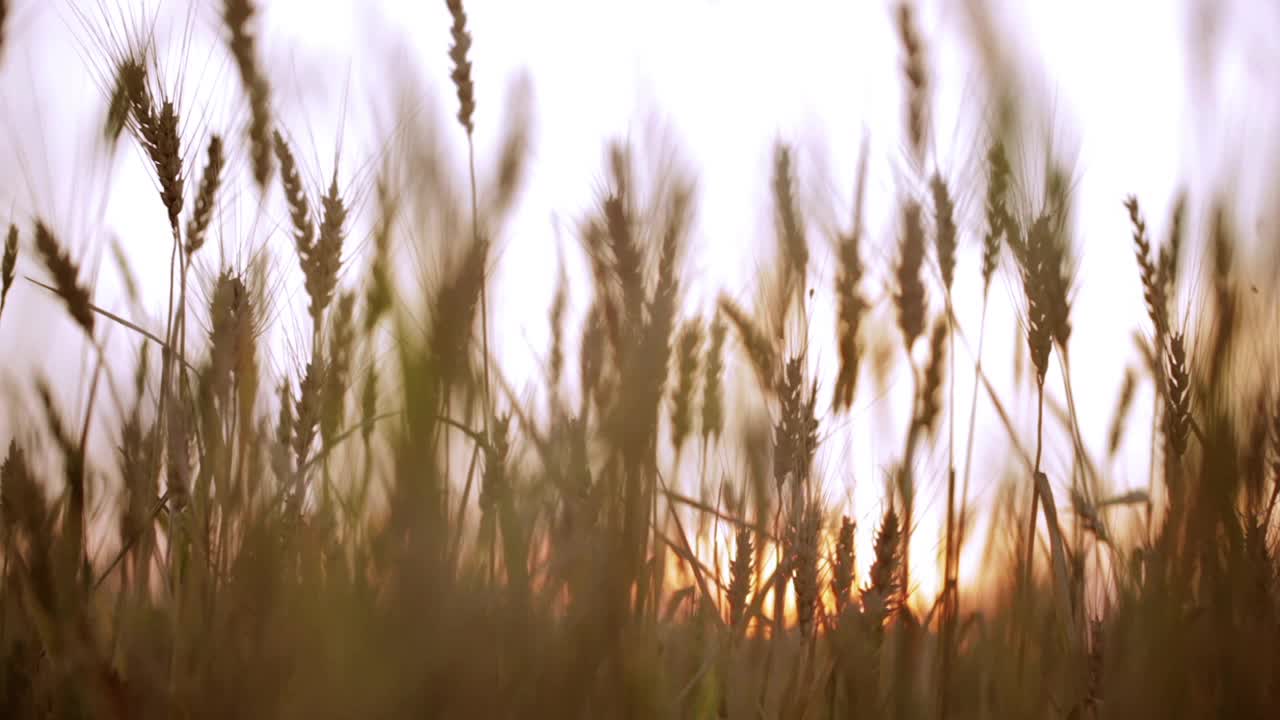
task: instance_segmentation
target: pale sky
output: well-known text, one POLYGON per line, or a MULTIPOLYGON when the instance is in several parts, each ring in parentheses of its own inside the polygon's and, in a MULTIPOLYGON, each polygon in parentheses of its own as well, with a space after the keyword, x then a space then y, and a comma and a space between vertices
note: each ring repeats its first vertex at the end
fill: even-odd
MULTIPOLYGON (((470 0, 478 156, 483 169, 499 136, 508 81, 527 70, 536 100, 533 162, 521 203, 503 238, 491 302, 491 333, 504 370, 518 389, 538 382, 536 350, 547 347, 547 318, 558 252, 579 263, 574 227, 595 197, 607 139, 629 136, 642 151, 656 135, 674 138, 697 177, 700 204, 687 280, 692 308, 706 311, 721 290, 749 304, 772 237, 769 185, 770 144, 777 138, 795 145, 801 197, 808 204, 818 300, 812 313, 811 346, 827 398, 837 362, 831 344, 829 231, 848 222, 858 155, 865 134, 870 150, 868 289, 883 304, 894 256, 892 211, 902 192, 913 191, 903 149, 900 51, 888 0, 766 2, 733 0, 470 0)), ((1051 109, 1046 124, 1073 159, 1080 266, 1074 299, 1073 376, 1085 443, 1101 458, 1124 366, 1137 360, 1131 333, 1146 327, 1123 198, 1138 194, 1154 237, 1163 241, 1171 195, 1186 177, 1203 195, 1219 177, 1234 179, 1245 204, 1262 177, 1245 177, 1240 162, 1275 155, 1274 105, 1266 105, 1279 14, 1250 2, 1190 2, 1223 10, 1218 46, 1209 64, 1191 42, 1206 15, 1173 1, 997 2, 994 12, 1041 100, 1051 109)), ((94 39, 115 0, 20 1, 0 71, 0 157, 10 169, 0 199, 28 235, 33 211, 54 219, 68 243, 96 266, 96 302, 110 308, 125 308, 108 238, 121 236, 150 307, 161 308, 167 288, 168 240, 148 171, 131 146, 117 158, 106 197, 107 161, 92 146, 103 112, 101 41, 94 39)), ((345 117, 344 181, 377 149, 370 106, 383 82, 418 74, 435 96, 426 105, 463 173, 464 144, 451 119, 457 103, 448 84, 448 20, 443 1, 265 0, 259 33, 284 126, 303 150, 304 170, 316 184, 331 173, 337 127, 345 117)), ((981 70, 970 48, 968 0, 931 0, 919 4, 934 85, 934 152, 928 162, 950 180, 964 213, 956 293, 957 312, 971 342, 978 330, 981 187, 961 186, 982 165, 981 70)), ((907 380, 900 365, 894 392, 882 399, 865 371, 852 417, 825 424, 826 448, 848 472, 828 479, 828 497, 851 500, 860 535, 868 539, 881 506, 882 478, 900 444, 907 380)), ((83 397, 84 355, 78 334, 49 298, 21 282, 0 325, 2 387, 21 386, 33 366, 68 382, 68 399, 83 397)), ((244 118, 233 68, 218 45, 217 3, 201 2, 192 16, 180 2, 166 2, 155 26, 180 41, 190 20, 186 94, 215 99, 188 138, 216 129, 237 139, 244 118)), ((988 371, 1031 442, 1030 394, 1013 388, 1012 369, 1020 290, 1008 272, 993 285, 986 354, 988 371)), ((946 463, 945 448, 917 459, 923 512, 912 565, 933 564, 946 463)), ((1136 420, 1126 442, 1130 451, 1106 473, 1120 491, 1145 484, 1148 437, 1136 420)), ((987 405, 979 410, 978 468, 1004 469, 1006 443, 983 448, 982 436, 1004 437, 987 405)), ((970 354, 957 344, 957 439, 964 436, 972 374, 970 354)), ((256 223, 243 210, 225 231, 268 236, 286 216, 275 208, 256 223)), ((1047 467, 1059 490, 1067 487, 1069 448, 1060 445, 1047 454, 1047 467)), ((993 501, 995 478, 976 473, 973 500, 993 501)), ((157 3, 120 0, 135 17, 148 17, 157 3)), ((1143 388, 1134 407, 1150 408, 1150 388, 1143 388)), ((20 270, 41 277, 30 252, 20 270)), ((579 286, 572 297, 580 312, 587 290, 579 286)), ((271 242, 287 249, 287 237, 277 231, 271 242)), ((15 428, 0 418, 0 438, 15 428)), ((187 153, 202 165, 203 146, 187 153)), ((372 220, 368 205, 356 223, 372 220)), ((246 172, 242 154, 232 171, 246 172)))

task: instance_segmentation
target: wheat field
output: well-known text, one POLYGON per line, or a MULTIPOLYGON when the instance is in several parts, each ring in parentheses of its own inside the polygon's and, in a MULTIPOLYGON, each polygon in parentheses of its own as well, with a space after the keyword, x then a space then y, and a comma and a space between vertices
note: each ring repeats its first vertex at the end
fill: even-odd
MULTIPOLYGON (((557 162, 535 151, 530 87, 518 81, 505 109, 477 104, 485 44, 467 17, 476 0, 445 0, 447 25, 414 30, 449 72, 447 121, 429 139, 407 132, 413 113, 390 117, 366 156, 345 146, 343 109, 334 146, 320 144, 284 108, 288 77, 266 59, 262 7, 252 0, 209 0, 179 19, 176 41, 127 1, 101 0, 62 8, 99 95, 84 162, 103 157, 108 181, 133 166, 148 183, 132 238, 104 238, 92 214, 57 212, 59 197, 9 210, 0 273, 0 328, 57 306, 52 321, 76 333, 57 353, 81 358, 81 373, 8 372, 0 486, 0 717, 265 717, 1004 718, 1273 717, 1280 712, 1280 586, 1276 506, 1280 491, 1280 357, 1265 228, 1236 205, 1235 188, 1188 177, 1160 219, 1144 212, 1166 199, 1118 195, 1111 210, 1127 223, 1128 282, 1141 299, 1119 389, 1078 369, 1095 361, 1072 331, 1115 319, 1088 316, 1077 205, 1080 179, 1064 146, 1043 133, 1045 104, 1029 97, 990 36, 971 157, 943 157, 933 47, 914 2, 885 3, 897 64, 898 178, 876 178, 862 153, 841 219, 817 213, 797 140, 781 137, 769 148, 757 276, 695 298, 702 184, 679 152, 610 141, 580 191, 592 200, 567 225, 532 382, 513 380, 500 322, 520 299, 496 278, 532 164, 557 162), (874 470, 841 435, 856 426, 890 462, 874 470), (1014 338, 1009 377, 993 377, 988 339, 1014 338), (1106 429, 1082 424, 1076 401, 1115 406, 1106 429), (868 195, 892 187, 887 221, 871 220, 868 195), (147 243, 147 268, 132 267, 120 243, 147 243), (1119 477, 1120 455, 1141 461, 1141 478, 1119 477), (855 506, 852 483, 873 489, 874 505, 855 506), (124 302, 103 301, 107 279, 121 284, 124 302), (892 394, 902 412, 876 412, 892 394)), ((13 39, 35 6, 0 0, 0 75, 13 39)), ((387 75, 335 79, 348 100, 373 87, 415 100, 387 75)))

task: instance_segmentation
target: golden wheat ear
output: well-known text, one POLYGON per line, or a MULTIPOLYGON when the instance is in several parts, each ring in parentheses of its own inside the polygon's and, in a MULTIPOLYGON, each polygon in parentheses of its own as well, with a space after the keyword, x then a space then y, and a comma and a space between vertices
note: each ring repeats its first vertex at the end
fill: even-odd
POLYGON ((835 551, 831 561, 832 574, 831 581, 831 590, 834 597, 835 613, 838 619, 848 609, 854 584, 855 562, 855 536, 856 523, 845 514, 841 519, 841 525, 837 537, 835 551))
POLYGON ((735 542, 735 549, 730 572, 730 582, 728 591, 729 617, 730 626, 737 629, 744 620, 748 597, 753 593, 755 576, 754 551, 751 528, 744 526, 738 530, 735 542))
POLYGON ((916 21, 913 5, 908 2, 902 2, 897 6, 896 21, 900 44, 904 55, 903 70, 906 83, 906 127, 908 140, 916 162, 922 163, 926 150, 928 127, 927 111, 929 84, 923 44, 916 21))
POLYGON ((235 62, 243 88, 248 98, 250 111, 250 120, 246 132, 249 141, 254 179, 260 190, 265 192, 273 172, 273 132, 270 111, 270 87, 259 64, 255 37, 249 27, 257 11, 252 0, 225 0, 223 4, 223 20, 228 32, 227 44, 235 62))
POLYGON ((90 291, 81 284, 79 279, 80 269, 43 221, 37 220, 35 227, 35 240, 37 252, 52 276, 54 291, 62 297, 71 316, 91 339, 95 328, 90 291))
POLYGON ((451 32, 453 43, 448 53, 454 65, 451 77, 455 87, 459 103, 458 120, 470 138, 474 130, 473 118, 475 109, 474 90, 471 74, 471 65, 468 56, 472 41, 467 26, 467 17, 461 0, 446 0, 446 4, 452 20, 451 32))
POLYGON ((1008 225, 1006 200, 1010 179, 1011 171, 1002 143, 994 141, 988 151, 987 158, 987 192, 985 208, 986 212, 986 231, 983 238, 982 273, 984 295, 988 292, 996 269, 998 265, 1002 246, 1001 240, 1004 236, 1008 225))
POLYGON ((710 328, 709 343, 703 368, 701 430, 704 441, 719 438, 724 426, 724 400, 723 377, 724 366, 723 349, 729 328, 719 313, 715 313, 710 328))
POLYGON ((908 356, 916 340, 924 331, 926 300, 925 290, 921 278, 925 249, 925 237, 920 205, 913 201, 907 201, 902 208, 902 223, 898 262, 895 272, 898 287, 894 299, 898 314, 898 321, 908 356))
POLYGON ((877 626, 882 623, 894 612, 901 599, 900 574, 898 568, 902 555, 901 543, 902 533, 897 513, 893 505, 889 504, 884 512, 873 546, 874 558, 869 575, 869 584, 861 593, 863 612, 869 614, 877 626))
POLYGON ((838 254, 839 268, 835 291, 837 309, 836 338, 839 351, 839 366, 832 405, 835 410, 846 410, 851 407, 855 393, 862 350, 859 332, 863 316, 868 307, 859 289, 863 268, 859 253, 859 229, 839 239, 838 254))
POLYGON ((11 10, 9 0, 0 0, 0 59, 3 59, 3 52, 7 44, 8 38, 7 32, 8 30, 8 22, 11 10))
POLYGON ((671 427, 673 446, 679 454, 684 442, 692 432, 693 414, 692 405, 701 358, 703 339, 701 323, 696 319, 685 323, 679 332, 677 342, 677 382, 672 395, 671 427))
POLYGON ((19 235, 16 225, 11 225, 4 246, 3 260, 0 264, 0 316, 2 316, 7 300, 7 296, 12 287, 15 277, 19 235))
POLYGON ((201 180, 192 213, 188 223, 186 249, 188 256, 193 255, 204 245, 206 233, 212 218, 213 210, 222 181, 222 173, 225 163, 223 144, 221 137, 215 133, 209 140, 206 165, 201 180))
POLYGON ((957 228, 954 217, 955 208, 948 186, 940 174, 935 173, 930 182, 930 189, 933 201, 935 220, 935 246, 938 263, 945 291, 950 293, 954 278, 957 247, 957 228))

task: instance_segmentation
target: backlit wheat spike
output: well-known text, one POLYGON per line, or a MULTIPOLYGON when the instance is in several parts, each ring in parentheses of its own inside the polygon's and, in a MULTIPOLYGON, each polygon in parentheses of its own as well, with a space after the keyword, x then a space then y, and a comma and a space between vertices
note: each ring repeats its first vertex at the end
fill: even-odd
POLYGON ((1131 366, 1126 371, 1117 400, 1116 408, 1108 434, 1108 456, 1114 456, 1120 445, 1137 386, 1137 374, 1131 366))
POLYGON ((278 130, 274 132, 274 147, 281 171, 281 182, 290 211, 296 249, 301 259, 311 254, 315 241, 315 227, 305 189, 301 180, 292 151, 282 135, 278 130))
POLYGON ((0 522, 7 531, 21 530, 33 536, 38 536, 47 525, 48 508, 38 476, 33 474, 26 460, 26 454, 14 437, 10 442, 6 456, 0 467, 0 522))
POLYGON ((902 534, 898 516, 893 506, 889 504, 884 513, 874 543, 874 560, 869 573, 869 584, 863 591, 861 597, 864 612, 868 614, 878 625, 892 615, 900 602, 899 569, 902 551, 901 544, 902 534))
POLYGON ((292 443, 295 422, 293 414, 294 400, 290 383, 286 379, 278 388, 279 401, 272 457, 272 469, 276 476, 277 480, 282 481, 293 476, 293 465, 291 461, 292 443))
POLYGON ((129 118, 131 106, 128 82, 128 73, 132 71, 132 60, 126 59, 117 64, 114 77, 114 82, 108 102, 106 117, 103 128, 103 136, 110 146, 115 144, 126 126, 129 118))
POLYGON ((469 136, 474 132, 473 118, 475 109, 474 90, 471 74, 471 64, 468 58, 468 53, 472 42, 467 26, 467 17, 461 0, 446 0, 446 4, 452 19, 451 33, 453 42, 449 52, 453 65, 451 76, 459 102, 458 120, 469 136))
POLYGON ((1125 204, 1133 229, 1134 252, 1139 266, 1144 298, 1148 312, 1156 332, 1157 344, 1162 343, 1168 332, 1169 324, 1167 301, 1165 294, 1166 285, 1159 277, 1160 271, 1153 255, 1145 221, 1141 213, 1136 196, 1130 196, 1126 199, 1125 204))
POLYGON ((735 303, 729 297, 721 297, 719 304, 720 311, 727 317, 737 330, 742 343, 762 385, 772 388, 777 381, 776 375, 779 364, 776 351, 765 332, 735 303))
POLYGON ((351 377, 352 348, 354 341, 354 313, 355 295, 349 291, 340 295, 330 319, 331 323, 325 380, 321 402, 321 434, 326 447, 330 446, 336 437, 345 416, 345 399, 351 377))
POLYGON ((559 387, 563 375, 564 363, 565 314, 567 310, 568 300, 568 280, 561 262, 551 306, 549 310, 549 322, 551 333, 551 345, 548 362, 548 375, 552 388, 559 387))
POLYGON ((1175 301, 1181 250, 1183 240, 1187 202, 1186 191, 1181 191, 1175 200, 1171 215, 1168 241, 1161 249, 1159 257, 1159 271, 1158 275, 1165 297, 1171 301, 1175 301))
POLYGON ((701 429, 704 439, 718 438, 723 429, 724 421, 723 372, 724 368, 723 357, 723 350, 728 328, 720 313, 714 313, 710 331, 710 338, 704 366, 702 394, 702 416, 701 429))
POLYGON ((1166 437, 1175 456, 1179 459, 1185 452, 1191 423, 1190 402, 1190 380, 1183 334, 1174 333, 1169 340, 1167 376, 1167 396, 1165 400, 1164 427, 1166 437))
POLYGON ((928 78, 924 58, 924 48, 915 21, 915 16, 912 4, 903 1, 898 6, 896 17, 900 43, 903 51, 903 70, 907 86, 906 116, 907 134, 909 142, 917 163, 921 162, 925 155, 927 136, 927 122, 928 78))
POLYGON ((372 332, 380 320, 391 309, 393 290, 391 239, 395 230, 399 209, 399 202, 395 192, 388 187, 386 179, 381 177, 377 181, 377 190, 379 214, 373 237, 373 254, 365 296, 364 331, 372 332))
POLYGON ((168 390, 172 394, 171 401, 172 412, 165 424, 167 430, 166 439, 166 482, 166 491, 174 508, 179 509, 186 507, 190 498, 191 488, 191 448, 192 428, 194 421, 189 403, 181 399, 181 395, 168 390))
POLYGON ((236 64, 243 87, 249 98, 250 118, 247 133, 250 143, 254 179, 260 189, 265 191, 273 169, 273 147, 270 111, 270 87, 259 65, 256 47, 256 39, 248 27, 257 10, 251 0, 224 0, 223 18, 230 34, 228 45, 236 64))
POLYGON ((929 183, 933 200, 935 225, 935 247, 944 289, 949 293, 953 283, 956 260, 957 240, 957 229, 954 217, 954 207, 947 184, 940 174, 935 174, 929 183))
POLYGON ((782 375, 777 392, 780 405, 778 418, 775 424, 774 461, 774 480, 782 499, 785 481, 789 479, 797 486, 802 487, 807 485, 818 440, 818 421, 815 414, 816 398, 816 384, 811 389, 805 387, 803 356, 795 356, 788 361, 782 375))
POLYGON ((178 113, 172 100, 165 100, 157 110, 154 98, 149 88, 146 68, 139 59, 126 60, 121 67, 121 74, 141 142, 154 167, 160 187, 162 202, 167 210, 171 229, 176 237, 180 230, 179 219, 183 204, 184 183, 178 124, 178 113))
POLYGON ((225 397, 231 388, 232 374, 239 352, 237 345, 240 338, 237 332, 242 306, 246 299, 246 290, 240 278, 229 271, 223 271, 216 282, 210 305, 210 330, 209 334, 210 362, 207 378, 217 401, 225 404, 225 397))
POLYGON ((313 252, 302 261, 308 293, 311 299, 310 312, 318 328, 325 310, 331 302, 341 263, 343 247, 346 235, 346 225, 347 211, 344 200, 338 190, 336 171, 328 191, 322 199, 323 214, 318 239, 313 252))
POLYGON ((79 281, 79 268, 58 242, 56 238, 43 221, 37 220, 35 224, 35 239, 36 249, 53 278, 53 285, 63 299, 71 316, 83 329, 88 336, 93 337, 95 316, 91 308, 91 294, 79 281))
POLYGON ((1048 242, 1044 239, 1050 232, 1048 215, 1041 215, 1035 222, 1026 238, 1022 237, 1015 222, 1009 218, 1009 240, 1022 272, 1024 292, 1027 300, 1027 341, 1038 384, 1043 386, 1048 367, 1048 360, 1052 349, 1053 337, 1050 312, 1051 299, 1046 276, 1049 272, 1047 254, 1042 250, 1048 242))
POLYGON ((672 393, 671 427, 673 445, 678 453, 691 432, 693 419, 693 402, 703 340, 701 325, 697 320, 687 322, 681 329, 676 342, 677 348, 677 360, 676 365, 677 381, 672 393))
POLYGON ((730 572, 730 582, 728 591, 729 611, 729 622, 731 627, 738 628, 745 620, 744 614, 748 598, 753 592, 755 576, 754 549, 751 530, 744 526, 738 530, 735 542, 735 549, 730 572))
POLYGON ((855 559, 855 547, 854 542, 855 524, 847 515, 842 517, 832 564, 831 590, 834 597, 836 616, 842 616, 849 605, 854 581, 855 559))
POLYGON ((224 162, 222 138, 215 134, 210 137, 205 168, 200 184, 191 216, 188 223, 186 249, 188 256, 196 253, 205 243, 205 235, 210 223, 221 182, 224 162))
POLYGON ((320 420, 321 409, 321 397, 326 369, 323 359, 313 359, 307 366, 299 387, 299 395, 294 410, 292 445, 298 474, 301 475, 307 463, 311 446, 320 420))
POLYGON ((947 326, 946 318, 940 316, 935 323, 930 336, 930 353, 920 392, 918 424, 928 432, 932 432, 939 414, 941 400, 940 395, 945 367, 947 326))
POLYGON ((805 500, 795 527, 795 541, 793 545, 792 567, 796 593, 797 620, 802 636, 812 637, 814 630, 814 621, 819 601, 818 560, 818 543, 821 530, 821 517, 817 507, 811 501, 805 500))
POLYGON ((1007 217, 1006 196, 1009 184, 1011 171, 1002 144, 995 140, 988 151, 987 160, 986 230, 983 237, 982 274, 984 293, 988 291, 999 261, 1002 239, 1007 231, 1007 217))
POLYGON ((18 249, 19 234, 17 226, 11 224, 5 241, 4 248, 3 260, 0 264, 0 316, 2 316, 7 302, 7 297, 12 287, 15 278, 18 249))
POLYGON ((489 446, 485 450, 485 462, 478 504, 482 512, 487 516, 494 511, 508 490, 507 462, 510 448, 509 440, 510 416, 496 418, 492 426, 492 435, 489 446))
POLYGON ((791 148, 781 142, 775 145, 774 154, 772 184, 777 230, 781 248, 788 262, 791 277, 797 284, 799 292, 803 292, 809 255, 804 225, 795 198, 791 148))
POLYGON ((902 223, 898 262, 896 269, 897 291, 894 298, 898 313, 898 322, 908 354, 924 328, 924 317, 926 302, 925 290, 920 277, 925 251, 925 241, 920 206, 913 201, 907 201, 902 208, 902 223))
POLYGON ((3 58, 3 52, 7 44, 8 36, 7 37, 8 23, 10 13, 9 0, 0 0, 0 58, 3 58))
POLYGON ((840 358, 838 373, 834 391, 833 407, 846 410, 851 407, 856 387, 862 349, 859 332, 863 315, 868 308, 859 286, 864 271, 859 254, 859 235, 855 232, 839 239, 839 267, 835 291, 837 306, 836 335, 840 358))

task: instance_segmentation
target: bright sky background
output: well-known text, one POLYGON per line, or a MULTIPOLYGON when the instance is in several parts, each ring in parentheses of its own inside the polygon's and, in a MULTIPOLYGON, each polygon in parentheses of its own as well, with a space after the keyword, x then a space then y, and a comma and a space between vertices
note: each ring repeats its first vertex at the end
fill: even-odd
MULTIPOLYGON (((547 347, 547 314, 559 251, 578 263, 574 226, 595 197, 608 138, 630 137, 642 151, 656 135, 674 138, 697 175, 700 205, 687 283, 695 306, 707 310, 721 290, 749 304, 773 237, 768 183, 771 142, 780 138, 795 145, 801 196, 808 203, 818 303, 812 313, 814 352, 828 398, 837 359, 831 347, 829 232, 847 223, 859 151, 865 135, 870 149, 868 288, 883 303, 893 257, 891 209, 911 185, 903 151, 900 52, 888 0, 762 0, 470 0, 478 152, 482 171, 499 134, 508 80, 527 70, 536 99, 533 167, 517 213, 501 243, 490 328, 505 370, 519 388, 537 375, 535 349, 547 347)), ((1162 241, 1172 192, 1187 177, 1202 194, 1220 178, 1233 178, 1246 208, 1261 177, 1245 177, 1240 161, 1275 156, 1273 77, 1280 13, 1249 2, 995 1, 993 13, 1049 112, 1046 123, 1073 159, 1081 265, 1075 294, 1074 379, 1085 441, 1100 458, 1124 366, 1136 361, 1132 332, 1146 327, 1123 198, 1138 194, 1154 235, 1162 241), (1205 59, 1195 42, 1211 15, 1205 8, 1219 8, 1219 46, 1205 59)), ((106 307, 125 308, 107 239, 121 236, 151 307, 161 307, 167 287, 168 240, 148 173, 131 146, 111 165, 92 145, 104 110, 102 45, 90 33, 115 0, 20 1, 0 70, 0 155, 9 178, 0 182, 0 208, 12 211, 28 239, 32 212, 54 218, 66 241, 96 267, 96 301, 106 307), (109 168, 113 192, 100 212, 84 208, 102 200, 109 168)), ((303 149, 304 169, 317 184, 331 172, 336 127, 346 117, 344 181, 376 150, 371 108, 381 84, 418 74, 435 96, 424 101, 463 172, 463 139, 451 121, 457 103, 448 84, 448 20, 443 1, 265 0, 259 33, 285 127, 303 149)), ((935 164, 951 182, 965 213, 955 302, 967 335, 977 339, 981 187, 962 187, 982 163, 980 67, 971 49, 968 0, 922 2, 922 23, 934 83, 935 164)), ((892 394, 882 399, 865 373, 851 419, 823 426, 833 433, 826 449, 848 472, 827 479, 830 498, 851 498, 861 537, 869 537, 879 511, 882 477, 900 443, 907 378, 900 363, 892 394)), ((21 388, 33 367, 66 382, 68 400, 84 396, 85 356, 75 330, 42 292, 20 283, 0 324, 0 383, 21 388)), ((188 92, 219 98, 201 123, 237 139, 244 118, 233 68, 218 45, 217 3, 200 2, 193 16, 170 1, 156 26, 179 40, 189 19, 194 33, 186 67, 188 92)), ((1007 273, 993 287, 986 363, 1010 410, 1026 419, 1032 398, 1011 383, 1019 290, 1007 273)), ((923 515, 913 566, 933 564, 946 463, 945 450, 918 459, 923 515)), ((1146 435, 1135 421, 1124 457, 1108 472, 1120 491, 1146 483, 1146 435)), ((973 500, 990 502, 1008 448, 979 444, 973 500)), ((971 380, 970 354, 957 345, 957 437, 963 437, 971 380)), ((286 217, 275 210, 255 225, 242 214, 233 226, 267 237, 286 217)), ((1068 474, 1068 447, 1051 448, 1046 465, 1061 489, 1068 474)), ((986 407, 978 413, 979 436, 1004 436, 986 407)), ((29 251, 20 271, 41 276, 29 251)), ((1135 407, 1151 407, 1150 388, 1143 388, 1135 407)), ((0 438, 18 429, 2 418, 0 438)), ((203 145, 187 153, 202 165, 203 145)), ((138 0, 121 0, 140 18, 138 0)), ((373 219, 367 203, 355 222, 373 219)), ((247 173, 242 155, 232 170, 247 173)))

